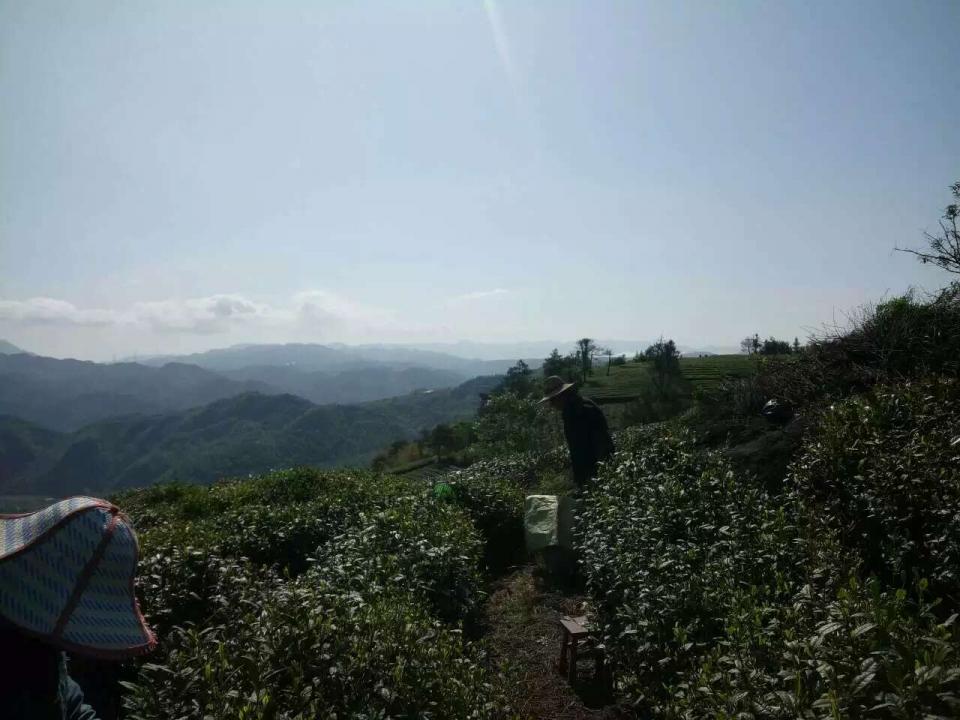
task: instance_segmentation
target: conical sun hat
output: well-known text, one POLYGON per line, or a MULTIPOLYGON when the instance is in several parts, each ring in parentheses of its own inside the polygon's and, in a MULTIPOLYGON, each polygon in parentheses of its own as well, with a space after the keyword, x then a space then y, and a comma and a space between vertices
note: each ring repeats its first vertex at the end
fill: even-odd
POLYGON ((544 403, 574 387, 574 383, 567 383, 560 376, 548 376, 544 381, 544 389, 545 395, 538 403, 544 403))
POLYGON ((134 592, 134 580, 139 551, 136 535, 128 520, 119 509, 107 501, 89 497, 73 497, 56 503, 34 513, 0 516, 0 616, 26 633, 73 652, 107 658, 123 658, 141 654, 155 647, 156 640, 140 613, 134 592))

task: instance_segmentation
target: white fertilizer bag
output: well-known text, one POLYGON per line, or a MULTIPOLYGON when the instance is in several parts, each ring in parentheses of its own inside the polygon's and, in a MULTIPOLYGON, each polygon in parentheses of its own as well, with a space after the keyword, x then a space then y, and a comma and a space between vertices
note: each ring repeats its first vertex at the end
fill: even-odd
POLYGON ((572 529, 575 503, 570 497, 550 495, 532 495, 526 497, 524 519, 526 545, 528 552, 532 553, 551 546, 572 547, 572 529))

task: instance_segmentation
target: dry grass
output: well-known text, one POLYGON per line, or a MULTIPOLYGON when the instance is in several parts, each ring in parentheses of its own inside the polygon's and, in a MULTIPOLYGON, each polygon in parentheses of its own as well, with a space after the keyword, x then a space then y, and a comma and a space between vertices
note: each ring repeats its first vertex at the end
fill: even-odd
POLYGON ((526 720, 576 720, 623 717, 610 706, 604 706, 600 689, 593 681, 592 662, 583 662, 580 666, 580 681, 572 688, 564 677, 556 671, 555 664, 559 657, 561 637, 559 622, 561 615, 583 615, 585 597, 566 593, 550 586, 536 567, 526 566, 497 582, 488 601, 486 621, 491 660, 509 694, 517 716, 526 720))

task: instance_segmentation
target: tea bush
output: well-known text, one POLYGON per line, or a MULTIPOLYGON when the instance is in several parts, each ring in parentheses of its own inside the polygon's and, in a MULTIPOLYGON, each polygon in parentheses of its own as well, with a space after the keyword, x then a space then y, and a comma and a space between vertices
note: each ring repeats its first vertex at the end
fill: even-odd
POLYGON ((233 616, 205 623, 203 628, 190 626, 174 629, 167 641, 168 653, 165 664, 145 664, 139 684, 133 685, 126 705, 133 720, 161 718, 208 718, 212 720, 295 718, 480 718, 501 717, 497 693, 487 680, 480 653, 455 630, 432 618, 426 611, 402 597, 380 596, 368 602, 360 593, 331 586, 310 572, 293 582, 281 584, 234 607, 233 616))
POLYGON ((912 588, 922 577, 929 580, 937 594, 948 594, 954 602, 960 599, 960 403, 960 384, 951 380, 935 380, 881 388, 838 404, 825 411, 791 474, 800 491, 815 505, 848 545, 856 550, 864 561, 864 572, 877 574, 887 582, 912 588))
POLYGON ((450 622, 473 620, 482 598, 480 576, 478 570, 481 555, 480 542, 470 522, 454 508, 440 503, 426 503, 411 497, 398 497, 392 506, 370 516, 362 515, 357 525, 319 549, 315 566, 317 575, 335 587, 369 595, 408 593, 428 607, 437 617, 450 622))
POLYGON ((638 702, 655 704, 663 699, 664 680, 693 668, 706 647, 723 633, 739 594, 752 591, 758 603, 785 602, 801 569, 802 552, 798 552, 797 507, 774 501, 760 487, 739 483, 720 454, 699 452, 690 435, 663 427, 629 435, 622 440, 623 447, 607 465, 596 488, 585 497, 580 546, 589 590, 593 598, 611 659, 620 670, 625 691, 638 702))
POLYGON ((445 479, 454 488, 456 503, 468 513, 483 540, 485 562, 489 569, 500 570, 523 559, 524 543, 523 511, 524 495, 517 481, 531 472, 529 458, 520 456, 507 460, 490 460, 478 462, 464 470, 454 472, 445 479))
POLYGON ((160 635, 160 646, 131 684, 126 703, 131 718, 171 718, 458 717, 501 717, 504 702, 490 684, 480 647, 462 637, 462 627, 472 628, 482 599, 480 537, 468 514, 455 505, 433 499, 426 487, 371 473, 296 470, 205 487, 175 485, 134 492, 116 498, 141 529, 141 564, 136 587, 143 610, 160 635))
MULTIPOLYGON (((928 600, 930 585, 925 579, 904 589, 882 577, 866 577, 859 543, 849 543, 842 521, 803 493, 771 494, 749 476, 737 477, 721 454, 699 450, 691 435, 672 426, 628 432, 587 498, 579 532, 584 569, 602 639, 616 672, 618 688, 641 716, 673 718, 949 718, 960 712, 960 634, 955 627, 954 602, 928 600)), ((923 478, 940 477, 933 469, 944 446, 925 435, 925 443, 893 443, 887 448, 893 455, 909 446, 928 453, 923 478)), ((839 466, 826 463, 821 446, 812 441, 796 472, 815 467, 826 478, 839 466)), ((931 387, 894 391, 901 409, 911 406, 902 393, 916 393, 917 399, 937 397, 931 387)), ((862 431, 848 426, 863 422, 856 413, 842 421, 850 436, 836 441, 844 448, 862 431)), ((902 417, 892 427, 910 428, 924 425, 902 417)), ((940 415, 932 409, 931 426, 939 426, 940 415)), ((823 433, 842 431, 826 423, 823 433)))

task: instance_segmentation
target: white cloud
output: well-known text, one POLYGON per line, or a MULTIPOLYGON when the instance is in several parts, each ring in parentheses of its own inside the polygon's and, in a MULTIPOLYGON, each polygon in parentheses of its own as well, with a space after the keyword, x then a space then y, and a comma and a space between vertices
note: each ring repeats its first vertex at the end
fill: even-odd
POLYGON ((39 297, 21 301, 11 300, 0 300, 0 319, 25 324, 71 325, 88 326, 103 326, 119 323, 123 319, 120 314, 112 310, 94 309, 80 309, 69 302, 52 298, 39 297))
POLYGON ((365 337, 379 333, 401 330, 393 311, 362 304, 325 290, 311 290, 298 293, 285 302, 278 305, 259 303, 237 294, 219 294, 205 297, 138 302, 126 309, 81 309, 69 302, 50 298, 34 298, 26 300, 0 300, 0 320, 23 325, 96 326, 129 329, 135 328, 166 334, 174 333, 204 335, 244 330, 267 329, 327 338, 365 337))
POLYGON ((253 302, 241 296, 222 294, 207 297, 137 303, 133 307, 129 317, 132 322, 145 324, 162 331, 182 331, 206 334, 226 331, 236 325, 254 322, 269 321, 273 313, 269 306, 253 302))
POLYGON ((496 289, 481 291, 477 291, 468 293, 451 298, 451 302, 465 302, 484 299, 507 294, 511 291, 501 288, 494 288, 496 289))

